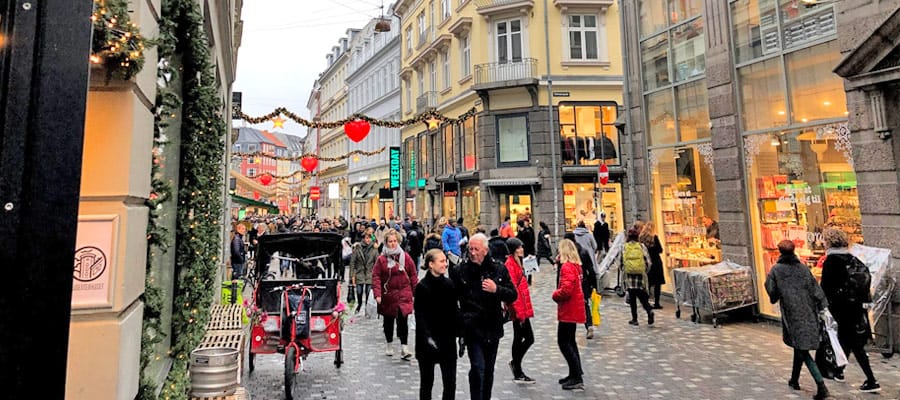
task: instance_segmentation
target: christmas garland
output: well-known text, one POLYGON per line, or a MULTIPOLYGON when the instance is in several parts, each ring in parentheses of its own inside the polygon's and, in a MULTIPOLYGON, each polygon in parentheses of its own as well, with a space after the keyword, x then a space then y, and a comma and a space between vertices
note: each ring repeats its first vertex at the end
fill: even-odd
POLYGON ((431 124, 448 123, 457 124, 475 116, 477 111, 474 107, 465 113, 456 118, 451 118, 443 115, 433 110, 419 114, 409 119, 399 121, 383 120, 370 117, 360 114, 355 114, 347 118, 341 120, 330 122, 311 121, 303 118, 283 107, 280 107, 265 115, 255 117, 239 112, 238 116, 249 123, 256 124, 276 119, 283 115, 299 124, 310 128, 331 129, 339 127, 349 122, 360 120, 365 121, 373 125, 391 128, 399 128, 412 125, 419 123, 427 123, 431 124))
POLYGON ((295 157, 274 156, 270 154, 262 152, 242 153, 232 153, 232 158, 242 158, 246 157, 255 158, 262 158, 273 159, 277 161, 300 161, 306 158, 313 158, 322 161, 328 162, 337 161, 341 161, 356 155, 373 156, 381 153, 385 151, 387 147, 382 147, 373 151, 354 150, 338 157, 323 157, 313 153, 308 153, 295 157))
POLYGON ((142 69, 144 62, 144 52, 147 41, 141 36, 139 28, 130 20, 127 0, 94 0, 94 11, 91 18, 93 25, 92 48, 89 60, 94 64, 104 64, 107 68, 108 78, 130 79, 142 69))

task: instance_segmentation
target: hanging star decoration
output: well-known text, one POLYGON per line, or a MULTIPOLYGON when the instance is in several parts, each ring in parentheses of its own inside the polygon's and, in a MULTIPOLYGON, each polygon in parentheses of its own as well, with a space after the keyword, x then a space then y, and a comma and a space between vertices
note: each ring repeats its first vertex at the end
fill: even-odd
POLYGON ((278 128, 284 128, 284 124, 287 120, 285 119, 280 116, 277 116, 273 118, 272 117, 273 129, 278 128))
POLYGON ((433 116, 426 120, 428 127, 429 130, 437 130, 441 122, 441 120, 433 116))

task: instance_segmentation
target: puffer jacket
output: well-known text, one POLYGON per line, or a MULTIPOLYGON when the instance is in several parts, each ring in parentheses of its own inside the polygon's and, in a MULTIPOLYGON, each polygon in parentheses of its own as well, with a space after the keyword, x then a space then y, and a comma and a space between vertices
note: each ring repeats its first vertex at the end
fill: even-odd
POLYGON ((584 299, 584 295, 582 289, 582 275, 580 266, 570 262, 562 264, 558 288, 552 293, 552 298, 558 305, 558 321, 563 322, 580 324, 585 323, 586 319, 584 299))
POLYGON ((350 262, 350 271, 351 277, 355 277, 356 284, 372 284, 372 270, 378 256, 378 252, 374 244, 365 247, 362 242, 354 244, 350 262))
POLYGON ((585 250, 590 254, 591 258, 591 262, 592 266, 597 266, 596 256, 597 248, 597 244, 592 234, 588 229, 583 227, 578 227, 573 232, 575 235, 576 242, 585 250))
POLYGON ((514 256, 508 256, 505 265, 510 276, 511 281, 516 288, 518 296, 515 302, 511 304, 512 315, 514 319, 521 322, 528 318, 534 317, 534 312, 530 294, 529 286, 522 266, 516 260, 514 256))
POLYGON ((405 316, 413 313, 413 296, 418 281, 416 265, 408 253, 402 252, 397 256, 390 256, 383 254, 377 258, 372 273, 372 287, 375 298, 381 298, 381 302, 378 306, 378 313, 382 315, 395 318, 401 314, 405 316), (400 257, 404 258, 402 267, 400 257), (393 263, 389 263, 389 257, 392 259, 393 263))

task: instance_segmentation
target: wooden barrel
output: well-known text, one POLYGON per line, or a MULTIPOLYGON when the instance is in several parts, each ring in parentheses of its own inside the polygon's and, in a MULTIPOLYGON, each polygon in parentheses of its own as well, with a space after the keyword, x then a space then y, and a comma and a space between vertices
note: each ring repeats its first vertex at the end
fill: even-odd
POLYGON ((205 397, 228 396, 234 394, 238 386, 238 375, 239 353, 237 349, 226 347, 195 349, 191 354, 190 364, 191 396, 196 397, 205 397))

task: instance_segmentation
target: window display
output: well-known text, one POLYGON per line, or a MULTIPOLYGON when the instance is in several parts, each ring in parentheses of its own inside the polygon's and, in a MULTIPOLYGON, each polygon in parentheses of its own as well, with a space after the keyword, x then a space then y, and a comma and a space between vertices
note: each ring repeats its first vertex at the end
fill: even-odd
POLYGON ((659 236, 668 257, 666 261, 666 268, 696 267, 719 262, 721 257, 718 229, 718 214, 714 186, 715 182, 713 174, 711 144, 705 143, 686 147, 659 149, 651 151, 651 168, 654 185, 652 196, 659 236))
POLYGON ((579 104, 561 103, 559 107, 559 117, 561 132, 560 142, 563 165, 599 165, 602 159, 608 165, 614 165, 619 164, 618 156, 619 148, 618 130, 613 125, 617 116, 617 108, 615 103, 579 104))
POLYGON ((464 219, 464 226, 468 228, 470 232, 474 232, 476 227, 480 224, 480 207, 481 195, 479 186, 475 185, 476 186, 465 186, 462 188, 461 199, 461 206, 462 216, 464 219))
POLYGON ((753 227, 756 245, 761 250, 757 252, 758 276, 765 277, 778 259, 777 243, 783 240, 790 240, 795 243, 797 253, 801 260, 809 265, 817 279, 822 275, 817 263, 825 254, 822 233, 826 227, 836 227, 846 231, 853 243, 863 243, 856 177, 853 169, 848 129, 845 123, 774 134, 751 135, 744 138, 745 158, 748 165, 752 221, 759 221, 753 227))
POLYGON ((592 229, 594 223, 599 216, 600 210, 606 214, 606 221, 609 225, 611 232, 619 232, 624 230, 624 226, 621 191, 621 183, 611 183, 604 185, 596 185, 592 183, 567 183, 563 184, 564 194, 565 226, 566 231, 574 230, 579 221, 584 221, 588 229, 592 229), (598 194, 600 195, 598 203, 598 194))

